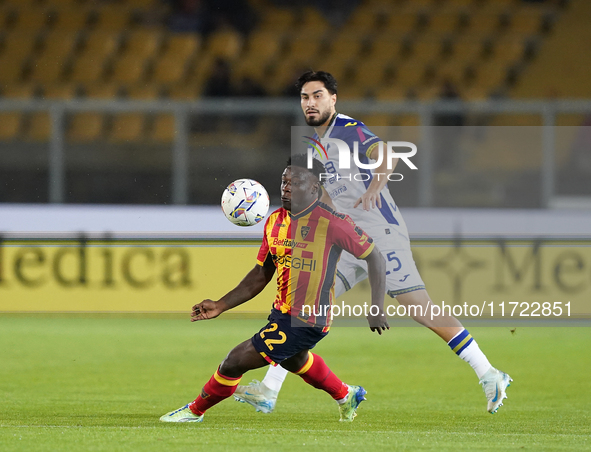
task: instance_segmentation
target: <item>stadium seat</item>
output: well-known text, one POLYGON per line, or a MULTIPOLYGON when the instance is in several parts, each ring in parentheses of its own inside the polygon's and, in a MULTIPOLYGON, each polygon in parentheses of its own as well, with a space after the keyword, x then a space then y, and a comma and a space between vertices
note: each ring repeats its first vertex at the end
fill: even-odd
POLYGON ((152 80, 157 83, 164 85, 169 85, 179 83, 187 77, 187 59, 181 55, 177 54, 169 54, 155 59, 152 70, 152 80))
POLYGON ((546 11, 539 8, 530 8, 521 9, 511 14, 509 25, 507 31, 511 33, 520 33, 526 35, 534 35, 538 34, 542 31, 542 27, 544 23, 546 11))
POLYGON ((50 20, 50 10, 42 7, 24 7, 17 11, 16 17, 11 29, 15 31, 39 31, 46 27, 50 20))
POLYGON ((52 26, 53 30, 65 31, 84 31, 88 24, 90 13, 86 8, 63 8, 58 11, 52 26))
POLYGON ((305 7, 302 12, 300 20, 297 21, 295 25, 295 32, 300 36, 309 34, 324 35, 329 29, 329 24, 322 14, 314 7, 305 7))
POLYGON ((239 33, 232 29, 226 28, 212 33, 209 37, 206 43, 205 50, 208 55, 215 58, 223 58, 227 60, 232 60, 238 57, 242 47, 242 39, 239 33))
POLYGON ((3 87, 1 93, 2 97, 13 99, 30 99, 34 97, 36 93, 36 85, 31 83, 20 83, 18 84, 9 84, 3 87))
POLYGON ((51 119, 49 114, 45 112, 36 112, 29 115, 28 124, 25 131, 24 136, 25 141, 40 142, 45 142, 49 141, 51 134, 51 119))
POLYGON ((289 8, 283 8, 283 9, 271 7, 265 7, 261 14, 261 22, 258 29, 262 31, 268 31, 275 32, 279 31, 284 32, 290 32, 295 22, 295 16, 289 8))
POLYGON ((249 38, 247 48, 243 58, 263 64, 267 64, 271 59, 276 57, 280 53, 282 45, 282 38, 280 34, 257 30, 252 33, 249 38))
POLYGON ((85 88, 85 93, 86 97, 94 99, 101 99, 105 100, 110 99, 114 99, 119 96, 120 88, 119 84, 113 83, 89 83, 85 88))
MULTIPOLYGON (((401 101, 407 99, 407 88, 396 84, 388 84, 378 88, 375 92, 375 96, 377 100, 390 101, 401 101)), ((393 125, 391 124, 374 124, 377 125, 393 125)), ((392 121, 392 118, 390 117, 389 121, 392 121)))
POLYGON ((161 93, 159 86, 152 84, 139 84, 127 87, 126 94, 129 99, 138 100, 155 100, 160 97, 161 93))
POLYGON ((418 38, 412 41, 411 46, 411 58, 416 61, 431 62, 437 61, 441 58, 443 51, 443 43, 441 38, 438 39, 434 37, 429 37, 425 38, 418 38))
POLYGON ((142 113, 122 113, 120 114, 114 115, 112 123, 112 128, 108 138, 113 142, 123 142, 138 141, 142 139, 144 133, 145 117, 142 113))
POLYGON ((456 61, 470 62, 478 60, 483 56, 484 50, 484 43, 481 37, 477 36, 464 36, 457 39, 452 42, 452 53, 451 58, 456 61))
POLYGON ((147 66, 147 59, 143 56, 126 55, 125 57, 120 57, 114 62, 111 73, 108 79, 111 82, 123 84, 134 84, 139 82, 145 77, 147 66))
POLYGON ((374 59, 372 60, 364 60, 358 61, 354 66, 354 79, 359 86, 373 89, 385 83, 386 79, 386 75, 389 68, 389 62, 385 59, 374 59))
POLYGON ((385 33, 374 39, 371 44, 369 52, 366 58, 372 60, 378 59, 389 60, 401 57, 404 51, 406 45, 406 41, 404 37, 397 33, 385 33))
POLYGON ((104 117, 102 114, 93 112, 80 112, 72 115, 70 119, 66 135, 68 140, 74 142, 90 142, 98 140, 102 137, 104 126, 104 117))
POLYGON ((9 141, 18 138, 21 128, 22 118, 22 114, 18 112, 0 112, 0 141, 9 141))
POLYGON ((508 72, 508 65, 495 61, 491 61, 478 65, 475 69, 475 78, 474 85, 484 89, 493 90, 491 89, 504 87, 507 80, 508 72))
POLYGON ((502 63, 513 63, 521 61, 525 57, 526 43, 522 36, 505 36, 505 37, 495 40, 493 46, 493 53, 491 57, 491 61, 496 61, 502 63))
POLYGON ((127 34, 125 41, 123 55, 137 57, 150 58, 158 51, 162 41, 162 36, 159 32, 150 30, 135 30, 127 34))
POLYGON ((426 73, 426 68, 423 62, 410 59, 405 61, 396 63, 395 68, 395 80, 397 84, 403 87, 415 87, 421 85, 424 81, 426 73))
POLYGON ((343 35, 350 34, 366 34, 375 31, 376 27, 377 27, 378 15, 374 8, 366 8, 360 7, 351 14, 341 31, 343 35))
POLYGON ((456 85, 464 85, 466 80, 467 70, 469 63, 461 59, 453 59, 453 58, 433 66, 433 76, 435 82, 441 82, 444 80, 448 80, 452 82, 456 85))
POLYGON ((360 56, 365 43, 364 34, 351 29, 345 28, 338 33, 333 37, 331 37, 330 41, 329 49, 327 53, 329 59, 331 56, 345 58, 356 58, 360 56))
POLYGON ((43 36, 44 47, 39 57, 34 60, 31 66, 30 80, 43 83, 54 83, 60 80, 65 70, 68 59, 75 47, 77 34, 74 32, 64 32, 56 31, 43 36))
POLYGON ((119 34, 111 32, 99 32, 91 32, 86 38, 82 51, 74 60, 71 69, 69 79, 72 81, 86 84, 101 81, 104 75, 106 62, 117 49, 119 44, 119 34))
POLYGON ((161 143, 169 143, 173 142, 175 137, 176 131, 175 120, 174 115, 170 114, 157 114, 153 119, 149 134, 150 139, 156 142, 161 143))
POLYGON ((175 55, 183 59, 194 57, 200 49, 201 43, 201 39, 200 35, 193 33, 183 33, 181 34, 175 34, 168 37, 165 42, 165 48, 161 56, 175 55))
POLYGON ((345 81, 351 66, 355 66, 354 62, 359 60, 346 54, 340 53, 331 53, 326 59, 322 59, 321 65, 320 69, 326 71, 330 73, 340 82, 345 81))
POLYGON ((417 14, 410 12, 392 12, 385 18, 384 29, 386 31, 392 33, 404 34, 409 33, 415 30, 418 24, 418 18, 417 14))
POLYGON ((501 17, 499 11, 495 10, 479 10, 469 16, 467 25, 464 31, 469 34, 484 36, 490 35, 496 32, 500 27, 501 22, 500 17, 501 17))
POLYGON ((320 53, 323 44, 322 35, 320 34, 317 35, 309 34, 305 36, 296 35, 291 37, 291 41, 289 45, 289 49, 287 53, 287 59, 293 60, 316 59, 320 53))
POLYGON ((67 100, 72 99, 76 97, 77 91, 77 86, 73 84, 56 84, 54 85, 45 85, 43 88, 43 97, 47 99, 67 100))
POLYGON ((436 12, 429 17, 427 28, 426 28, 425 32, 443 34, 452 34, 456 32, 459 28, 460 22, 460 14, 457 12, 436 12))
POLYGON ((119 6, 106 4, 96 10, 96 20, 94 24, 95 30, 117 32, 127 30, 132 28, 130 9, 126 5, 119 6))

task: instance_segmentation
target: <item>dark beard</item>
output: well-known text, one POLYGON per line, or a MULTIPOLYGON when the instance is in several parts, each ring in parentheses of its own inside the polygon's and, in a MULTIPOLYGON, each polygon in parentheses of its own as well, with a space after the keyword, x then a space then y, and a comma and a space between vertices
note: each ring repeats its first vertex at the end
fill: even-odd
POLYGON ((306 118, 306 121, 309 126, 316 127, 320 126, 326 122, 329 118, 331 113, 329 111, 326 112, 316 120, 306 118))

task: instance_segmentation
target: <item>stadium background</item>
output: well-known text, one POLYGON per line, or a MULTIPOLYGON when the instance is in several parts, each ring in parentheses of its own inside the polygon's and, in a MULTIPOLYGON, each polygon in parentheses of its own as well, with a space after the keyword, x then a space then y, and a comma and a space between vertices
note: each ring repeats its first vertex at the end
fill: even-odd
MULTIPOLYGON (((255 248, 261 230, 235 228, 206 206, 217 205, 224 186, 241 176, 257 179, 267 187, 274 205, 279 204, 277 178, 290 151, 292 126, 304 125, 293 80, 306 68, 329 70, 339 79, 338 109, 363 120, 370 126, 418 144, 417 173, 400 166, 405 181, 390 184, 395 199, 405 213, 413 239, 445 239, 441 249, 456 249, 457 236, 490 240, 520 295, 539 278, 528 260, 538 254, 504 258, 497 238, 530 238, 529 249, 537 251, 535 239, 588 238, 591 153, 589 129, 591 85, 586 81, 590 57, 575 44, 588 41, 591 6, 587 1, 461 0, 298 2, 273 1, 141 0, 2 0, 0 6, 0 232, 5 235, 0 256, 1 311, 142 311, 182 311, 197 293, 217 294, 248 270, 247 247, 255 248), (250 239, 249 242, 223 242, 207 267, 202 264, 211 240, 250 239), (510 209, 507 216, 482 216, 480 208, 510 209), (544 219, 531 219, 523 208, 545 211, 544 219), (460 218, 483 217, 478 226, 465 226, 460 218), (77 245, 93 238, 87 255, 77 245), (225 271, 227 261, 233 261, 230 281, 225 271), (170 251, 185 247, 190 257, 170 251), (566 207, 570 220, 560 222, 566 207), (106 246, 103 255, 91 251, 106 246)), ((586 273, 586 247, 573 258, 568 247, 540 264, 561 289, 553 297, 585 299, 591 289, 586 273)), ((435 298, 460 303, 458 282, 439 267, 436 246, 415 250, 418 261, 435 262, 421 268, 430 287, 439 287, 435 298)), ((502 295, 490 292, 496 277, 493 270, 471 281, 487 293, 472 292, 469 300, 502 295)), ((270 289, 242 310, 266 311, 270 289)), ((496 268, 491 255, 483 259, 496 268)))

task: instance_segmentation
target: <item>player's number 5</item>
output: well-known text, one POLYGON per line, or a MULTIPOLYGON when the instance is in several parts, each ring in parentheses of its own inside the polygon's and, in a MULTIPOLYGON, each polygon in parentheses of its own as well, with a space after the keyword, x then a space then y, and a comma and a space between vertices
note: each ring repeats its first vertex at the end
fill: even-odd
POLYGON ((270 327, 264 330, 260 333, 261 338, 265 340, 264 341, 269 350, 273 350, 273 344, 283 344, 286 340, 286 335, 284 332, 278 331, 278 336, 279 334, 280 339, 265 339, 265 333, 273 332, 277 330, 278 326, 276 323, 272 323, 270 327))

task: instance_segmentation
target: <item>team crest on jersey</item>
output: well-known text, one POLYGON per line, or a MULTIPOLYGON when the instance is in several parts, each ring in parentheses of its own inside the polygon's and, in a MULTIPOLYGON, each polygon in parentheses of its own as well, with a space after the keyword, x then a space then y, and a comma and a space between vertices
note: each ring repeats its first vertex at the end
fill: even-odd
POLYGON ((301 229, 301 234, 303 239, 307 239, 306 238, 311 229, 309 226, 302 226, 301 229))

